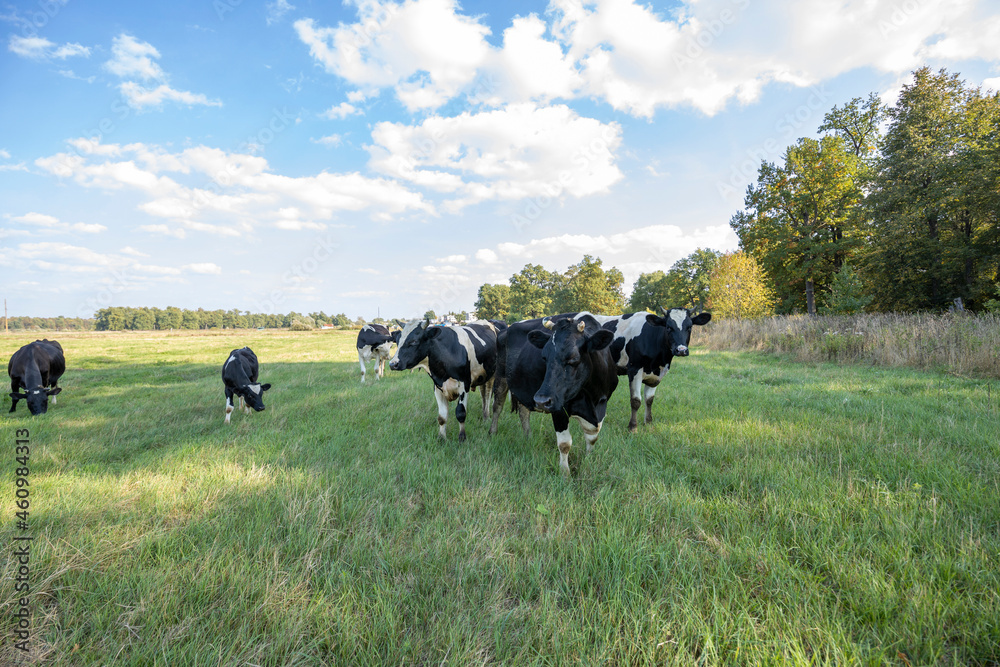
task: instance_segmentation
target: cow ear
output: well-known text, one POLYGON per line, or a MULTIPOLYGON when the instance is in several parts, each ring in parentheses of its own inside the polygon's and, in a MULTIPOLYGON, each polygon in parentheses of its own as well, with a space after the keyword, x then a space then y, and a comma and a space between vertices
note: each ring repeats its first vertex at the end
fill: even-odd
POLYGON ((646 322, 654 326, 665 326, 666 322, 665 318, 656 315, 650 314, 646 314, 646 322))
POLYGON ((401 330, 396 330, 391 333, 391 338, 392 342, 398 344, 400 336, 402 332, 401 330))
POLYGON ((55 395, 61 392, 62 388, 61 387, 57 387, 53 389, 49 389, 46 391, 47 395, 55 395))
POLYGON ((261 390, 262 392, 265 391, 269 390, 271 388, 271 384, 270 383, 260 384, 261 390))
POLYGON ((533 330, 528 333, 528 341, 534 346, 540 349, 545 347, 552 335, 547 331, 541 330, 533 330))
POLYGON ((600 329, 586 339, 585 350, 589 352, 599 351, 607 347, 613 341, 615 336, 613 332, 605 329, 600 329))
POLYGON ((425 329, 424 338, 428 340, 433 339, 440 335, 443 328, 435 326, 425 329))
POLYGON ((692 318, 692 323, 695 325, 703 325, 708 323, 711 319, 711 313, 704 312, 692 318))
POLYGON ((25 394, 13 392, 9 394, 11 398, 25 400, 29 397, 25 394))

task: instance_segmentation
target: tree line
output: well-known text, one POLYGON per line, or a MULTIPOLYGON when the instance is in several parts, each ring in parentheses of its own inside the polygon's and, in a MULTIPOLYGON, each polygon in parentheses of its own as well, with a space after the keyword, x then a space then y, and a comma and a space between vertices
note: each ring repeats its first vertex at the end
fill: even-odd
POLYGON ((327 315, 322 311, 306 314, 295 312, 284 314, 253 313, 236 309, 227 310, 183 309, 176 307, 159 308, 155 307, 131 307, 115 306, 98 310, 95 314, 93 329, 100 331, 139 330, 204 329, 289 328, 299 330, 313 329, 323 325, 331 325, 346 328, 366 324, 363 318, 350 319, 345 314, 327 315))

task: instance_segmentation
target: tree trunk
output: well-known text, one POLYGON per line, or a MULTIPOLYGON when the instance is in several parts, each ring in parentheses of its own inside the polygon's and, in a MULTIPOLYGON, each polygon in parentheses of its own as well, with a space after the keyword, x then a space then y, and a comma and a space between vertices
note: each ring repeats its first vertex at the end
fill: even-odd
POLYGON ((813 281, 811 278, 806 280, 806 288, 807 310, 809 315, 815 316, 816 312, 813 281))

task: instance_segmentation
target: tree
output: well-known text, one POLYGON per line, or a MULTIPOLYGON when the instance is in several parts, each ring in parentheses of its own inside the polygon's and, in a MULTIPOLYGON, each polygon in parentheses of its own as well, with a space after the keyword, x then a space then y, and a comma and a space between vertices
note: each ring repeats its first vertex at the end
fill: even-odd
POLYGON ((660 305, 670 303, 670 295, 666 274, 660 270, 649 273, 641 273, 634 284, 628 304, 628 310, 633 312, 645 310, 655 311, 660 305))
POLYGON ((552 305, 554 312, 572 312, 586 311, 597 314, 620 314, 624 311, 625 298, 622 290, 624 281, 623 273, 613 266, 605 272, 602 266, 602 260, 586 254, 579 263, 568 267, 561 280, 562 286, 558 290, 552 305))
POLYGON ((710 308, 714 317, 746 319, 761 317, 772 314, 776 298, 760 266, 752 256, 745 252, 739 251, 734 253, 724 254, 718 259, 710 279, 710 308))
POLYGON ((423 318, 423 319, 432 321, 436 321, 437 317, 434 310, 429 310, 424 313, 423 318))
POLYGON ((480 286, 475 304, 476 316, 481 319, 490 319, 505 320, 510 311, 510 286, 503 284, 485 284, 480 286))
POLYGON ((709 280, 716 261, 723 253, 710 249, 698 249, 691 254, 674 263, 665 275, 661 270, 646 274, 641 274, 634 285, 628 308, 632 311, 649 310, 657 312, 660 307, 681 307, 702 310, 706 308, 709 296, 709 280))
POLYGON ((849 264, 844 264, 834 276, 831 285, 830 292, 824 312, 830 314, 854 314, 862 312, 872 302, 873 297, 867 294, 863 284, 858 275, 849 264))
POLYGON ((556 291, 561 285, 560 275, 545 270, 541 265, 526 264, 521 271, 510 278, 509 301, 509 315, 517 319, 530 319, 552 314, 553 296, 556 291))
POLYGON ((943 309, 958 296, 973 307, 982 305, 996 290, 996 258, 1000 252, 996 182, 995 178, 1000 104, 1000 95, 984 95, 979 88, 967 88, 957 75, 923 68, 914 73, 914 82, 904 87, 895 106, 888 111, 889 125, 868 200, 871 222, 869 235, 874 240, 862 263, 867 282, 876 288, 874 306, 884 310, 943 309))
POLYGON ((782 167, 765 161, 759 169, 757 184, 749 186, 744 202, 746 209, 733 216, 730 223, 740 240, 741 248, 754 256, 780 288, 781 308, 786 312, 801 309, 816 314, 815 293, 826 290, 834 274, 860 244, 860 238, 856 232, 857 212, 863 193, 859 179, 859 160, 839 136, 826 136, 819 140, 804 138, 786 150, 782 167))

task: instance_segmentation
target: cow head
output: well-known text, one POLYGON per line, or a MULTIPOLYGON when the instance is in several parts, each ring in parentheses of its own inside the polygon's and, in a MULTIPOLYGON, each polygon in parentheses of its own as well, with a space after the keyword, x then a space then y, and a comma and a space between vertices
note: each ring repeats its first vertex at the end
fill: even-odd
POLYGON ((428 344, 441 333, 442 327, 430 326, 429 318, 424 320, 414 320, 407 324, 399 334, 397 340, 397 350, 389 365, 391 370, 407 370, 415 367, 428 356, 428 344))
POLYGON ((256 411, 263 411, 265 408, 263 401, 263 393, 271 388, 271 384, 250 383, 241 387, 237 387, 234 392, 243 398, 247 406, 256 411))
POLYGON ((664 346, 669 349, 671 355, 683 357, 689 355, 689 346, 693 325, 703 325, 711 321, 711 314, 706 312, 692 317, 690 310, 682 308, 674 308, 670 309, 660 308, 664 312, 665 318, 650 314, 646 316, 646 321, 653 325, 665 327, 664 338, 664 346))
POLYGON ((398 345, 399 343, 400 337, 402 333, 402 329, 390 332, 392 342, 398 345))
POLYGON ((40 386, 32 389, 27 389, 22 392, 11 392, 10 395, 13 400, 25 400, 31 415, 38 415, 46 413, 48 404, 48 396, 59 394, 63 388, 59 387, 50 390, 40 386))
POLYGON ((615 336, 611 331, 602 329, 594 318, 585 315, 577 319, 564 319, 554 323, 546 317, 543 323, 547 330, 535 330, 528 333, 528 341, 540 350, 545 366, 544 379, 533 400, 537 409, 546 412, 558 412, 564 410, 567 403, 577 396, 591 376, 593 365, 593 354, 608 347, 615 336))

